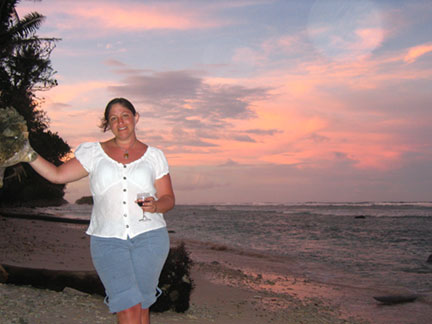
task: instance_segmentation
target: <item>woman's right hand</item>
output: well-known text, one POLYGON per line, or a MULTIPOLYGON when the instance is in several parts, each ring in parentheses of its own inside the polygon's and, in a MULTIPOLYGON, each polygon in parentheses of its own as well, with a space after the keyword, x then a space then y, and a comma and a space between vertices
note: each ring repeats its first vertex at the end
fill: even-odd
POLYGON ((23 158, 22 162, 30 162, 28 163, 35 161, 38 156, 38 154, 31 146, 28 141, 27 142, 24 147, 26 151, 26 153, 24 157, 23 158))

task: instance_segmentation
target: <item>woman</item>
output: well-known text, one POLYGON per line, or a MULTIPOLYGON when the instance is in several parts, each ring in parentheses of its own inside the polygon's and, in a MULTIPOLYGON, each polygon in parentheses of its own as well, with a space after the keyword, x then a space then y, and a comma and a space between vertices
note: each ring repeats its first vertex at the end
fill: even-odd
POLYGON ((92 261, 105 288, 107 296, 106 301, 112 313, 117 313, 119 323, 149 323, 149 308, 155 301, 160 291, 157 287, 160 273, 169 251, 169 240, 163 214, 174 207, 175 201, 167 162, 163 153, 159 149, 146 145, 137 139, 135 126, 139 120, 139 115, 131 103, 123 98, 115 98, 107 104, 101 126, 104 131, 110 130, 115 137, 105 142, 83 143, 76 149, 74 158, 57 167, 38 155, 30 164, 39 174, 54 183, 68 183, 90 175, 90 187, 94 202, 89 228, 86 233, 90 235, 92 261), (137 195, 141 192, 148 192, 152 196, 145 199, 141 207, 137 203, 137 195))

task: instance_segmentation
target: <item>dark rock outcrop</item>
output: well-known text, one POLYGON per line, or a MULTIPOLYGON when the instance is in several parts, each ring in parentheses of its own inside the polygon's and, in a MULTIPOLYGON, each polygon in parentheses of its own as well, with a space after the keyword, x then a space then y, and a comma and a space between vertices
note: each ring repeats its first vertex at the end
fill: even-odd
POLYGON ((86 204, 93 205, 93 197, 91 196, 84 196, 80 198, 75 201, 76 204, 86 204))
POLYGON ((161 312, 169 310, 173 310, 177 312, 185 312, 189 307, 190 296, 194 286, 192 278, 190 276, 190 270, 193 263, 189 256, 189 252, 185 249, 185 244, 181 243, 179 246, 171 248, 168 257, 161 274, 159 282, 159 286, 163 292, 154 305, 152 305, 151 310, 155 312, 161 312))
POLYGON ((415 301, 418 297, 418 295, 410 294, 406 294, 408 295, 394 295, 378 296, 374 296, 373 298, 378 301, 384 304, 391 305, 395 304, 411 302, 415 301))

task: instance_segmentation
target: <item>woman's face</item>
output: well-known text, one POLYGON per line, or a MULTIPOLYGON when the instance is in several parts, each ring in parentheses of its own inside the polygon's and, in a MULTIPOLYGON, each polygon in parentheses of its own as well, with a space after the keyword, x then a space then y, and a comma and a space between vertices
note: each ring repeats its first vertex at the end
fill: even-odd
POLYGON ((114 104, 111 108, 109 112, 108 119, 109 126, 111 130, 115 137, 121 139, 125 139, 135 132, 135 126, 139 117, 136 113, 135 117, 132 112, 127 108, 119 104, 114 104))

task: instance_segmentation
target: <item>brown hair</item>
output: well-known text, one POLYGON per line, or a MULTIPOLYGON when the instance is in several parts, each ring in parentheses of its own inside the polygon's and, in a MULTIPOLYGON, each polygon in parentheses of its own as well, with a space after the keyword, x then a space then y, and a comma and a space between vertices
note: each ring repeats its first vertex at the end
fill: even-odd
POLYGON ((109 128, 109 123, 108 119, 109 117, 109 113, 111 109, 114 104, 119 104, 131 111, 134 116, 136 115, 136 111, 132 103, 128 100, 124 98, 115 98, 108 102, 108 103, 105 109, 104 114, 104 115, 101 119, 101 123, 99 127, 101 128, 103 132, 106 132, 109 128))

